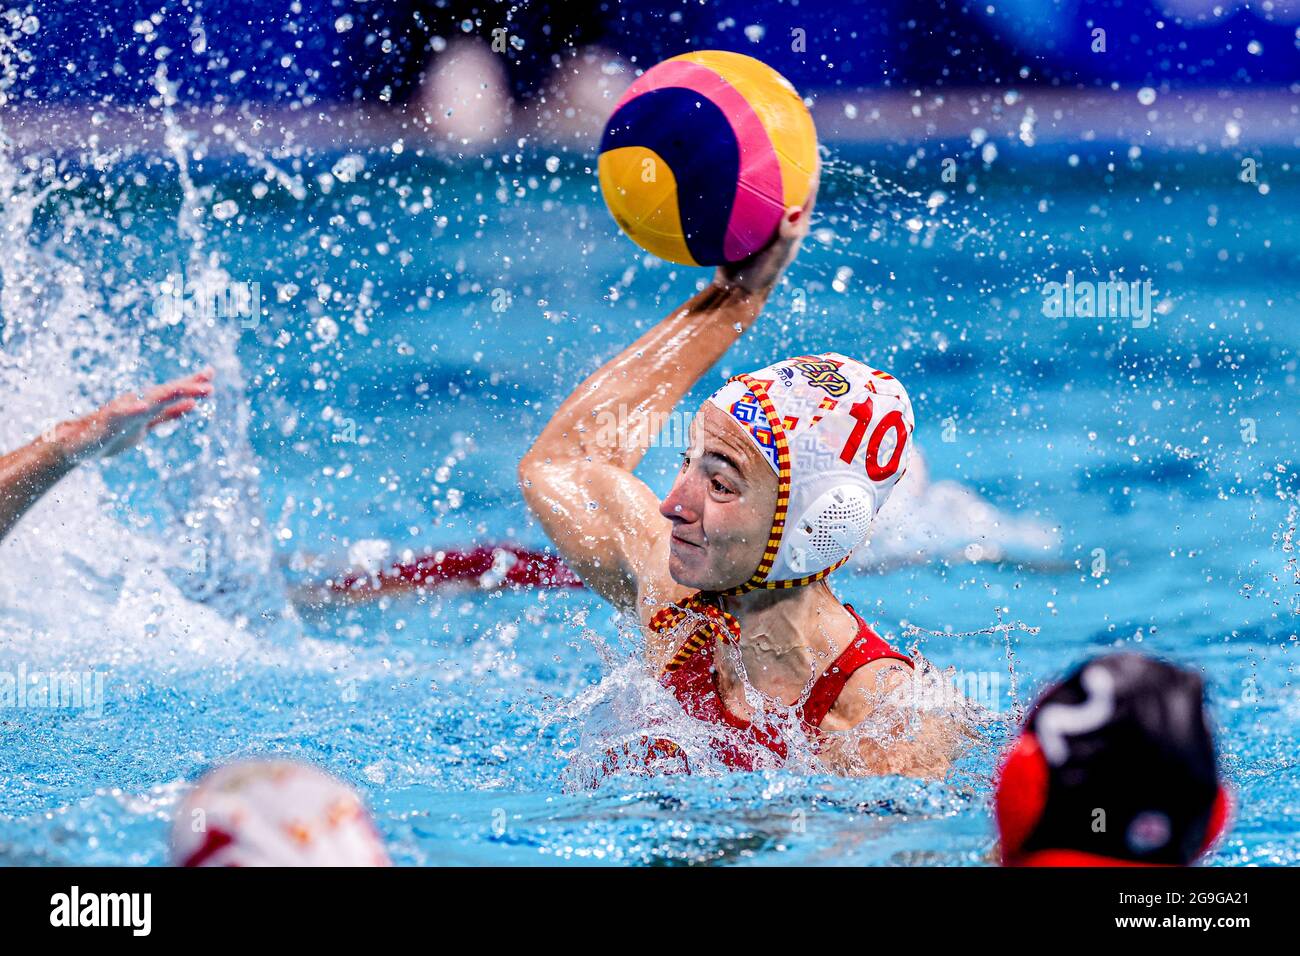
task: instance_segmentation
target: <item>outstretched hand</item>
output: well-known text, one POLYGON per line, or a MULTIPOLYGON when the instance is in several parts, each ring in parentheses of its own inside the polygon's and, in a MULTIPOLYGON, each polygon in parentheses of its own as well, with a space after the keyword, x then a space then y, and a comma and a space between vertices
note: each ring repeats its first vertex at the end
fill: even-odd
POLYGON ((74 463, 97 457, 109 457, 136 445, 148 431, 163 423, 177 419, 193 410, 198 400, 213 394, 213 370, 208 368, 194 374, 152 387, 141 393, 129 393, 118 397, 91 414, 58 426, 54 434, 65 455, 74 463))
POLYGON ((740 287, 752 293, 768 294, 785 269, 795 260, 803 238, 807 235, 819 185, 820 165, 812 177, 808 196, 802 207, 792 206, 784 211, 777 233, 770 244, 742 261, 719 266, 714 282, 727 287, 740 287))

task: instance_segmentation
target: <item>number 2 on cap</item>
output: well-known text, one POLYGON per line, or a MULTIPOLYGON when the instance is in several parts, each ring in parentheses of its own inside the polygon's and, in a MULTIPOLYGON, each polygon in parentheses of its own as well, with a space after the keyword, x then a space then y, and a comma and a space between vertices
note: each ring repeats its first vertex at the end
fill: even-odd
MULTIPOLYGON (((866 473, 872 481, 883 481, 894 475, 900 464, 907 439, 907 434, 902 412, 896 409, 884 415, 868 441, 866 456, 866 473), (887 432, 892 429, 896 431, 897 439, 891 458, 882 466, 878 460, 879 451, 887 432)), ((856 423, 840 455, 842 461, 850 464, 856 455, 873 413, 873 401, 869 398, 850 407, 850 413, 856 423)))

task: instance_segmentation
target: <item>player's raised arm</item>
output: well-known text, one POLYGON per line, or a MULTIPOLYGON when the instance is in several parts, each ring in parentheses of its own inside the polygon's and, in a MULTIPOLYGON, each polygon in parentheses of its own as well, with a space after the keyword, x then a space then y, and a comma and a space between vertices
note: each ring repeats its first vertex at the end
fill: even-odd
POLYGON ((662 422, 696 383, 757 318, 775 282, 797 253, 815 200, 816 182, 804 206, 787 209, 773 243, 735 266, 720 267, 713 282, 590 376, 564 401, 519 464, 518 475, 525 500, 565 560, 587 584, 620 609, 634 607, 638 594, 658 590, 667 599, 685 592, 667 574, 667 542, 672 525, 660 515, 658 498, 633 473, 653 439, 652 424, 662 422))

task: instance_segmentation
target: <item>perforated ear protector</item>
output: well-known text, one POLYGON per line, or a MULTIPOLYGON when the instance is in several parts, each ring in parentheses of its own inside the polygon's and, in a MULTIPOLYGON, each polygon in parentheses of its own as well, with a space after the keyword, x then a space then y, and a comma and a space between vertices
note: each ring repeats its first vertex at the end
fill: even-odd
POLYGON ((803 514, 787 525, 781 545, 787 556, 786 562, 794 572, 808 573, 833 564, 849 553, 867 537, 875 514, 874 496, 860 485, 844 484, 832 487, 807 506, 803 514))

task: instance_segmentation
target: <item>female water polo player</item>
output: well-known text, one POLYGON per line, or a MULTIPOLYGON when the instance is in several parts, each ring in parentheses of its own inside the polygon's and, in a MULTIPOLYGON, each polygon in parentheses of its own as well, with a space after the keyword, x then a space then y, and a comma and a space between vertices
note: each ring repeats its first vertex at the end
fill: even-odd
MULTIPOLYGON (((705 401, 689 427, 689 447, 668 497, 662 503, 633 473, 651 440, 649 422, 661 421, 757 318, 776 280, 798 252, 815 198, 815 185, 806 205, 786 209, 777 234, 766 248, 738 265, 720 267, 712 283, 583 382, 560 407, 518 467, 524 498, 570 567, 593 589, 623 611, 634 612, 646 633, 647 662, 688 714, 708 724, 712 755, 734 769, 780 766, 803 740, 824 767, 846 774, 894 773, 941 776, 953 754, 957 734, 940 717, 916 715, 908 734, 900 734, 912 662, 885 644, 855 611, 836 600, 825 580, 865 538, 872 519, 906 466, 913 426, 911 403, 900 381, 838 352, 792 358, 732 379, 705 401), (630 427, 615 440, 596 425, 620 410, 630 427)), ((659 767, 690 770, 686 751, 671 740, 654 740, 647 755, 659 767)))
POLYGON ((193 410, 198 400, 213 394, 213 371, 209 369, 156 386, 139 394, 129 393, 118 397, 91 414, 59 424, 32 442, 0 458, 0 541, 4 538, 28 509, 80 463, 95 457, 109 457, 136 445, 147 432, 165 422, 174 420, 193 410))

